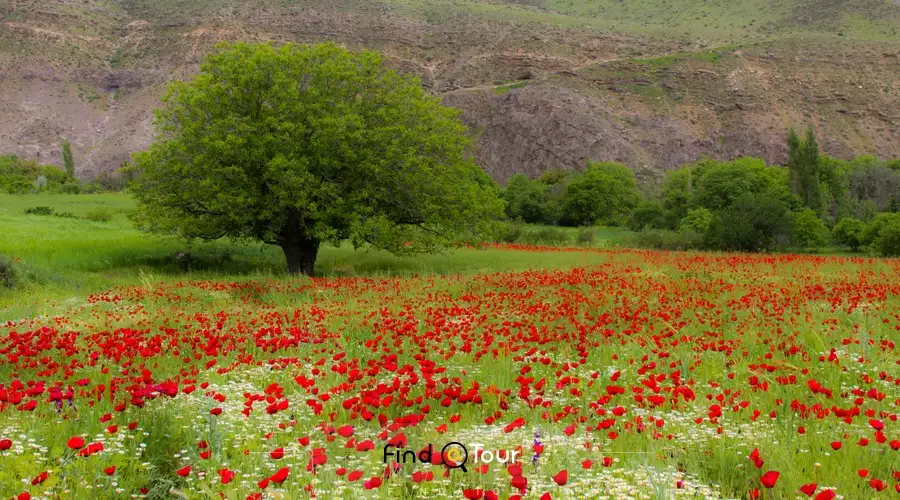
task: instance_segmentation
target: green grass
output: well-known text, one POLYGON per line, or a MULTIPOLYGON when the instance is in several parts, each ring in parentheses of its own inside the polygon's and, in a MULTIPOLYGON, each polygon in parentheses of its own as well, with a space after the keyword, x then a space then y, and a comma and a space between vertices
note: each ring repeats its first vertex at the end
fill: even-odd
POLYGON ((687 52, 674 54, 653 58, 644 58, 632 59, 633 62, 658 66, 669 66, 678 62, 689 61, 702 61, 712 63, 718 62, 723 56, 737 47, 732 46, 728 46, 712 50, 706 50, 694 52, 687 52))
POLYGON ((494 93, 497 95, 502 95, 507 93, 513 90, 522 88, 526 87, 529 83, 528 81, 518 81, 520 82, 515 82, 496 86, 494 89, 494 93))
MULTIPOLYGON (((244 279, 284 276, 284 258, 279 248, 266 244, 225 240, 188 243, 178 239, 157 237, 136 231, 127 216, 135 207, 135 201, 125 193, 104 193, 89 195, 0 195, 0 231, 5 236, 0 242, 0 253, 16 260, 25 283, 14 291, 0 290, 0 320, 51 313, 61 307, 60 302, 112 287, 139 282, 143 278, 162 281, 177 281, 186 277, 174 258, 180 252, 189 252, 194 260, 190 272, 190 279, 225 278, 244 279), (49 206, 56 212, 71 212, 77 218, 25 215, 24 210, 38 206, 49 206), (82 218, 102 208, 112 215, 110 222, 96 222, 82 218)), ((397 257, 387 252, 344 247, 323 247, 316 265, 317 274, 324 276, 367 275, 371 276, 470 273, 526 269, 538 265, 549 268, 585 265, 598 260, 598 255, 578 253, 552 253, 544 255, 532 253, 469 249, 449 250, 443 254, 397 257)), ((597 231, 596 245, 610 244, 621 234, 612 228, 597 231)), ((561 228, 574 246, 577 229, 561 228)))

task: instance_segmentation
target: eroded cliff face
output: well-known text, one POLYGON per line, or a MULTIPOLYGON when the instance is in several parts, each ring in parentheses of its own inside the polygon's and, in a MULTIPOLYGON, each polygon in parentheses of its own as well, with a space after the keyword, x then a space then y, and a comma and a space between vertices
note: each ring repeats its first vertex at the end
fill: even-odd
POLYGON ((59 144, 63 137, 72 142, 78 175, 88 178, 117 168, 152 139, 152 113, 169 80, 187 78, 196 71, 200 60, 218 41, 329 41, 382 51, 393 68, 420 76, 424 86, 461 111, 477 140, 477 161, 495 178, 502 181, 518 171, 534 176, 549 169, 580 169, 587 159, 620 161, 632 167, 640 179, 657 179, 663 171, 706 155, 714 157, 761 156, 772 162, 784 161, 786 128, 815 125, 825 151, 836 156, 872 154, 887 158, 900 156, 900 44, 896 41, 841 41, 812 36, 783 37, 775 41, 720 48, 701 48, 701 41, 677 42, 650 36, 602 33, 590 28, 562 27, 464 14, 439 17, 418 16, 377 3, 316 3, 294 8, 252 8, 224 0, 216 0, 217 9, 166 18, 138 0, 115 2, 94 0, 40 8, 2 21, 0 35, 0 151, 61 165, 59 144))

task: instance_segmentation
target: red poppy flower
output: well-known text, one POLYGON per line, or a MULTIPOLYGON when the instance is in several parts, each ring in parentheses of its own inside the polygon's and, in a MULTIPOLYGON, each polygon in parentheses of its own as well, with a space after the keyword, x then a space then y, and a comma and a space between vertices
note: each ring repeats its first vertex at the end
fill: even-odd
POLYGON ((102 442, 96 442, 89 444, 78 452, 78 455, 84 457, 88 457, 96 453, 103 451, 104 447, 102 442))
POLYGON ((231 482, 235 476, 234 472, 226 468, 222 468, 218 472, 222 484, 227 484, 231 482))
POLYGON ((284 450, 281 446, 269 453, 270 457, 277 460, 283 458, 284 456, 284 450))
POLYGON ((776 471, 768 471, 762 475, 760 479, 761 483, 767 488, 773 488, 775 485, 780 475, 780 473, 776 471))
POLYGON ((810 497, 814 494, 817 489, 818 485, 815 483, 809 483, 804 485, 803 485, 799 488, 801 492, 810 497))
POLYGON ((378 488, 382 485, 383 481, 381 477, 376 476, 369 479, 364 482, 364 488, 368 490, 378 488))
POLYGON ((103 469, 105 474, 110 476, 114 474, 116 470, 116 466, 110 466, 104 469, 103 469))
POLYGON ((882 480, 874 478, 870 480, 869 484, 872 489, 874 489, 879 492, 884 490, 887 486, 882 480))
POLYGON ((562 486, 566 484, 568 480, 568 471, 564 469, 557 473, 556 475, 552 476, 552 478, 556 484, 562 486))
POLYGON ((270 477, 271 481, 275 483, 280 484, 284 482, 287 478, 289 474, 290 470, 288 467, 281 468, 274 474, 270 477))
POLYGON ((181 477, 186 477, 190 474, 191 470, 191 465, 187 465, 182 468, 177 470, 175 473, 181 477))
POLYGON ((482 499, 484 495, 484 491, 481 489, 464 489, 463 494, 464 498, 471 500, 478 500, 482 499))
POLYGON ((67 447, 73 450, 78 450, 84 447, 86 441, 82 437, 78 436, 73 436, 75 437, 70 438, 67 443, 67 447))

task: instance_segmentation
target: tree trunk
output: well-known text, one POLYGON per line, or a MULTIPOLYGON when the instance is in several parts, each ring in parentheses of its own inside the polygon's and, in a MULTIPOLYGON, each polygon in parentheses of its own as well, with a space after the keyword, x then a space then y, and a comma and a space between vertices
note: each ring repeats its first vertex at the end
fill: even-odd
POLYGON ((282 249, 286 258, 289 273, 294 274, 302 274, 310 276, 314 276, 314 267, 320 243, 318 240, 302 237, 280 241, 279 245, 282 249))
POLYGON ((311 237, 304 230, 310 226, 309 222, 304 220, 296 210, 290 210, 287 214, 287 219, 277 239, 277 243, 282 249, 286 258, 289 274, 302 274, 313 277, 314 271, 314 265, 316 260, 320 242, 317 238, 311 237))

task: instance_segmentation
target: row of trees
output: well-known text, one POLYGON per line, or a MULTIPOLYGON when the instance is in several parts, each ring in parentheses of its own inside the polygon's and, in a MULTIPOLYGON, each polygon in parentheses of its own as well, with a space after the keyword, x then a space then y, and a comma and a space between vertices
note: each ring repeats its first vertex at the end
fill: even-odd
POLYGON ((854 250, 871 249, 885 255, 896 255, 900 246, 893 235, 900 227, 900 161, 884 162, 868 155, 845 161, 821 154, 811 128, 804 139, 791 130, 788 138, 789 160, 785 167, 767 165, 761 158, 743 158, 726 162, 707 159, 667 172, 659 188, 650 195, 641 194, 630 168, 614 163, 589 163, 583 173, 550 172, 535 180, 518 173, 512 177, 503 191, 508 217, 534 223, 581 226, 595 224, 628 227, 643 234, 643 242, 652 246, 663 246, 750 251, 765 251, 781 248, 819 249, 833 242, 854 250))
POLYGON ((117 191, 123 188, 128 179, 117 173, 104 173, 92 180, 85 182, 75 177, 71 151, 67 141, 63 143, 62 155, 65 170, 60 170, 57 166, 41 164, 31 160, 26 160, 13 155, 0 155, 0 193, 13 194, 46 193, 64 193, 68 194, 89 193, 95 193, 103 191, 117 191))
POLYGON ((550 171, 534 181, 523 174, 513 174, 503 192, 507 216, 511 219, 534 223, 569 226, 610 225, 615 226, 624 224, 628 216, 639 204, 641 197, 633 172, 625 165, 609 162, 589 162, 584 172, 550 171))

